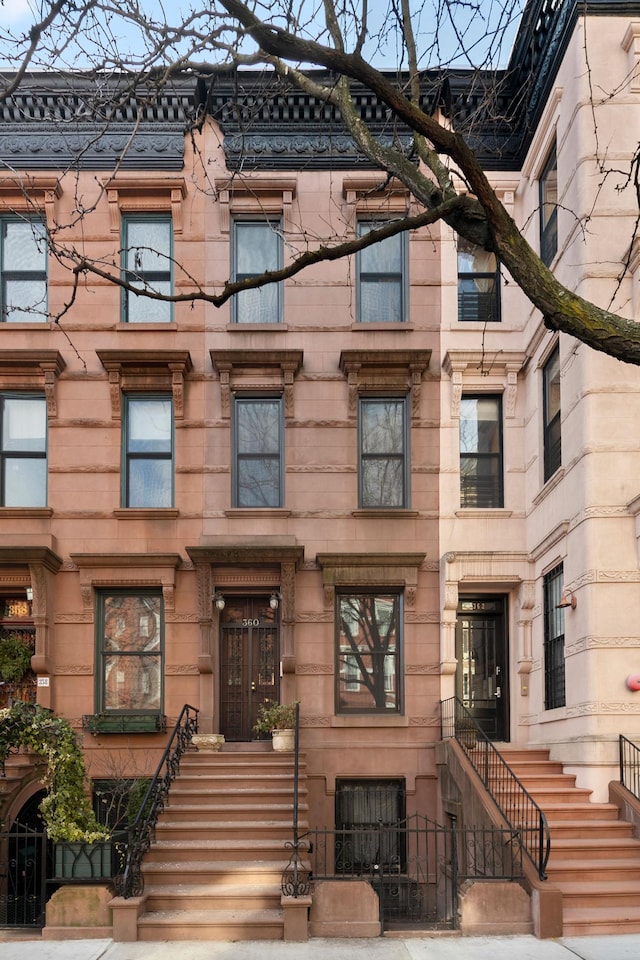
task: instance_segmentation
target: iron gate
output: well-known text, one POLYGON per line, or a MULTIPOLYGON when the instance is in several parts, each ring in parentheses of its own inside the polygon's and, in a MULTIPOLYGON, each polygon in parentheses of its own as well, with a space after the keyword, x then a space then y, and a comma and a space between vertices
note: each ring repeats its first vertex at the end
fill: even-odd
POLYGON ((0 927, 19 927, 40 928, 44 926, 45 917, 47 861, 48 847, 46 833, 32 830, 17 823, 11 831, 0 833, 0 927))

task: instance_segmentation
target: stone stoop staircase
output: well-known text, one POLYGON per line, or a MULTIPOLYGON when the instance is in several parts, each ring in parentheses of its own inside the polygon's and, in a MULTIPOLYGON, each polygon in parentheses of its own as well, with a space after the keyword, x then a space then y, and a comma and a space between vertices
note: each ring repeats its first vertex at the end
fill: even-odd
POLYGON ((548 879, 563 891, 563 936, 640 933, 640 840, 634 838, 632 824, 620 819, 617 805, 610 803, 597 803, 590 800, 590 790, 576 787, 575 776, 563 772, 562 764, 549 760, 549 750, 520 748, 500 745, 500 754, 544 812, 550 827, 551 853, 547 870, 548 879))
MULTIPOLYGON (((280 901, 282 874, 289 861, 290 850, 284 844, 292 839, 294 774, 293 754, 224 750, 220 753, 188 752, 181 761, 179 774, 170 789, 169 800, 158 821, 155 839, 143 862, 147 911, 138 918, 138 940, 149 941, 196 939, 209 940, 243 940, 284 939, 284 919, 280 901)), ((299 831, 306 831, 308 813, 305 762, 299 757, 299 831)))

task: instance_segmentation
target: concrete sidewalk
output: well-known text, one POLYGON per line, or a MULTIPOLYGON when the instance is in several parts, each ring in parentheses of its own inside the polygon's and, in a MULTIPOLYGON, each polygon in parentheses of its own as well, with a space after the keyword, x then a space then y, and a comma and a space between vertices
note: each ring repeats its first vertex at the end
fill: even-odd
POLYGON ((488 937, 441 937, 357 939, 314 939, 304 943, 286 943, 279 941, 230 942, 226 941, 184 941, 149 943, 115 943, 109 940, 45 941, 38 939, 14 941, 0 941, 0 957, 4 960, 359 960, 481 960, 640 960, 640 935, 617 936, 566 938, 558 940, 539 940, 532 936, 488 937))

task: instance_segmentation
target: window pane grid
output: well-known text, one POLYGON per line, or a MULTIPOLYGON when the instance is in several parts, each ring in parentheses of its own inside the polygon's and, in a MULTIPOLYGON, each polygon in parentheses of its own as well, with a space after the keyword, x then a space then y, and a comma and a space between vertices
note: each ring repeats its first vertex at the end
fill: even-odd
POLYGON ((46 507, 47 479, 47 462, 46 435, 47 425, 45 400, 41 397, 11 396, 0 397, 1 416, 0 453, 1 480, 0 505, 8 507, 46 507))
POLYGON ((125 458, 124 507, 167 508, 173 505, 173 423, 172 402, 169 398, 130 397, 126 399, 125 458))
POLYGON ((360 507, 365 508, 401 508, 407 505, 407 470, 406 399, 373 398, 361 399, 359 408, 360 478, 360 507))
POLYGON ((1 274, 0 278, 1 318, 3 322, 44 322, 48 320, 47 299, 47 255, 46 228, 40 219, 17 219, 5 218, 0 220, 1 235, 0 256, 1 274))
MULTIPOLYGON (((135 287, 164 296, 171 296, 173 287, 172 244, 172 222, 170 217, 148 217, 139 218, 127 217, 124 221, 124 244, 123 255, 124 279, 135 287)), ((133 323, 152 322, 170 322, 172 318, 172 303, 138 295, 130 291, 124 291, 124 301, 125 321, 133 323)))
MULTIPOLYGON (((403 234, 396 234, 360 251, 357 257, 358 291, 358 321, 363 322, 386 322, 390 323, 405 322, 405 256, 404 251, 405 239, 403 234)), ((360 237, 379 227, 384 226, 382 222, 363 221, 358 223, 357 233, 360 237)))
MULTIPOLYGON (((257 276, 265 272, 279 269, 282 263, 282 243, 281 226, 279 222, 259 221, 236 221, 234 225, 234 280, 241 281, 257 276)), ((241 291, 233 296, 233 320, 237 323, 281 323, 281 283, 273 283, 258 288, 241 291)))
POLYGON ((544 576, 544 663, 545 709, 552 709, 563 706, 566 702, 565 681, 564 631, 564 610, 558 607, 562 595, 563 579, 563 565, 560 564, 544 576))
POLYGON ((460 502, 462 507, 473 508, 500 508, 504 506, 501 397, 487 396, 464 396, 461 401, 460 412, 460 502))
POLYGON ((545 366, 543 373, 543 425, 544 481, 546 482, 561 465, 562 450, 561 445, 561 411, 559 350, 557 346, 545 366))
POLYGON ((283 497, 282 480, 282 398, 236 398, 234 406, 235 419, 234 424, 235 468, 234 501, 236 507, 255 508, 277 508, 281 506, 283 497))

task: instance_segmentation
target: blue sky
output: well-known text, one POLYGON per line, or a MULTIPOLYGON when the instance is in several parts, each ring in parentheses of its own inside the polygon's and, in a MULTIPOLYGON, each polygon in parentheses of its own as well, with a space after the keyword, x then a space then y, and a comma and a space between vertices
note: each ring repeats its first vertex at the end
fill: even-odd
MULTIPOLYGON (((510 6, 522 6, 522 0, 493 0, 479 0, 478 11, 469 19, 465 20, 471 5, 463 3, 456 13, 455 26, 446 21, 438 30, 436 39, 434 10, 446 11, 446 5, 438 0, 426 0, 421 13, 413 17, 413 24, 419 49, 426 52, 437 40, 440 61, 448 61, 456 47, 456 33, 463 37, 465 47, 471 51, 476 64, 483 64, 486 57, 490 55, 494 65, 504 65, 519 21, 517 8, 513 17, 509 15, 510 6), (492 44, 487 27, 488 23, 500 24, 505 30, 505 38, 498 51, 496 43, 492 44)), ((37 18, 44 0, 0 0, 0 63, 11 65, 10 55, 15 55, 15 43, 7 42, 6 30, 14 35, 27 31, 37 18)), ((372 64, 378 67, 396 67, 397 53, 394 42, 390 39, 385 45, 370 49, 369 56, 372 64)), ((119 44, 130 45, 133 50, 143 48, 132 28, 112 19, 111 30, 117 32, 119 44)), ((373 28, 388 21, 388 0, 372 0, 370 22, 373 28)), ((167 0, 168 21, 182 23, 181 9, 186 11, 190 5, 189 0, 167 0)), ((85 53, 65 58, 65 66, 81 69, 91 65, 91 52, 84 43, 85 53)), ((140 6, 146 12, 151 14, 162 11, 162 0, 141 0, 140 6)), ((456 66, 469 67, 473 65, 468 57, 454 58, 456 66)), ((34 69, 50 68, 52 64, 46 60, 42 63, 33 62, 34 69)), ((421 67, 434 65, 425 58, 421 67)), ((207 9, 208 0, 201 0, 202 9, 207 9)), ((313 0, 309 0, 309 10, 314 8, 313 0)), ((216 57, 212 50, 211 59, 216 57)))

